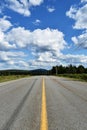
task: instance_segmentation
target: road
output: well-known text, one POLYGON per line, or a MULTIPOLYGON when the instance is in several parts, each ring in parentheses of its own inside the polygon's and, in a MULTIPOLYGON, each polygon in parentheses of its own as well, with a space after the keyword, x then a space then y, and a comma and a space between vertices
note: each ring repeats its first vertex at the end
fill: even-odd
POLYGON ((69 79, 51 76, 36 76, 34 77, 26 78, 7 82, 3 83, 0 83, 0 130, 87 130, 87 83, 83 82, 75 81, 73 81, 69 79))

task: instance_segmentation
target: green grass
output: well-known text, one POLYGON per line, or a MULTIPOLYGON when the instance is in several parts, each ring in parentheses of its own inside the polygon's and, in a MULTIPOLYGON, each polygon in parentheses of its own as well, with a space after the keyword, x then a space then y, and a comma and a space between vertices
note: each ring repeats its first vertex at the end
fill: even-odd
POLYGON ((74 80, 86 81, 87 83, 87 74, 59 74, 58 76, 66 77, 76 79, 74 80))
POLYGON ((9 80, 14 80, 26 77, 30 76, 28 75, 10 75, 8 76, 0 76, 0 82, 11 81, 9 80))

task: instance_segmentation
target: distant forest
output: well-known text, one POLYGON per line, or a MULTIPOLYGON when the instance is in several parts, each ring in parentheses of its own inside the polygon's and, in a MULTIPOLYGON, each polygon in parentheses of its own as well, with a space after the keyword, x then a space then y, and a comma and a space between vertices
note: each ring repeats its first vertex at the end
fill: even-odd
POLYGON ((51 70, 51 74, 78 74, 87 73, 87 68, 83 67, 85 66, 79 65, 78 67, 71 65, 64 67, 66 66, 59 65, 61 66, 54 66, 51 70))
POLYGON ((83 74, 83 73, 87 74, 87 68, 83 67, 85 66, 79 65, 78 67, 71 65, 67 66, 63 66, 61 65, 59 66, 53 66, 51 70, 40 69, 32 70, 0 70, 0 76, 15 75, 51 75, 66 74, 83 74))

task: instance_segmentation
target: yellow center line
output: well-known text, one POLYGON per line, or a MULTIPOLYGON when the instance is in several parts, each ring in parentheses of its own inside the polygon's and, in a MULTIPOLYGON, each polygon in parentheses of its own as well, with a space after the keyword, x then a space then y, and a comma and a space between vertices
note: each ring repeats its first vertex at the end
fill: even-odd
POLYGON ((46 103, 46 94, 45 85, 45 81, 43 77, 42 84, 42 104, 41 108, 42 106, 41 113, 41 125, 40 130, 48 130, 48 123, 47 116, 46 103))

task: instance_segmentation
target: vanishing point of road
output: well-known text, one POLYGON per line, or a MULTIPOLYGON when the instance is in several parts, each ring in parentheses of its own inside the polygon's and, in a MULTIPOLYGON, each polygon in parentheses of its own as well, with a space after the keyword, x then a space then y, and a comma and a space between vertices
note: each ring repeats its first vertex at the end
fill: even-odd
POLYGON ((87 130, 87 82, 73 81, 69 79, 52 76, 33 76, 35 77, 25 78, 21 79, 2 83, 0 83, 0 130, 87 130))

